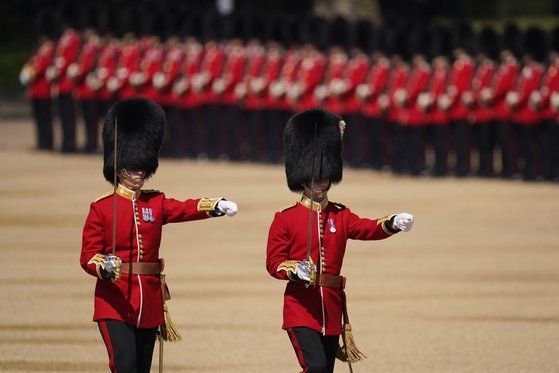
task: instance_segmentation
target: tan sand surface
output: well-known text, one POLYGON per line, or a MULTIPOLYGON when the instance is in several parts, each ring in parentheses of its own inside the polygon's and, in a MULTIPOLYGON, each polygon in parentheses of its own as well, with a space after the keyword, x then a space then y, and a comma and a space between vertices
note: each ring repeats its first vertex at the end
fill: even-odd
MULTIPOLYGON (((348 277, 349 307, 357 343, 370 358, 354 367, 356 372, 559 372, 559 185, 492 180, 418 179, 399 177, 363 170, 346 170, 343 183, 331 191, 331 200, 344 203, 361 216, 376 217, 407 210, 417 216, 413 231, 381 242, 349 242, 343 273, 348 277)), ((182 343, 165 345, 166 372, 295 372, 299 368, 286 333, 280 329, 284 283, 269 277, 264 266, 267 232, 274 212, 298 198, 287 190, 282 167, 180 160, 162 160, 156 176, 146 184, 173 197, 224 196, 240 204, 238 217, 165 226, 161 252, 173 298, 169 304, 173 318, 185 338, 182 343)), ((91 201, 111 188, 101 177, 102 156, 66 155, 31 151, 33 128, 28 120, 0 122, 0 247, 2 261, 0 283, 0 372, 107 372, 107 356, 95 323, 91 323, 94 279, 80 269, 81 230, 91 201)), ((348 367, 338 362, 336 372, 346 372, 348 367)), ((155 351, 153 369, 158 365, 155 351)))

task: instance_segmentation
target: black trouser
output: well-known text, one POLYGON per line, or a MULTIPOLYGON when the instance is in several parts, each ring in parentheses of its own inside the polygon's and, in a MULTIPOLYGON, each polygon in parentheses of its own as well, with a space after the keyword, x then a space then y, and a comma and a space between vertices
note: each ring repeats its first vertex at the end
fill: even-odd
MULTIPOLYGON (((262 159, 260 149, 261 129, 263 129, 262 120, 262 111, 257 109, 253 109, 249 110, 244 110, 242 114, 245 119, 244 122, 246 126, 245 131, 246 135, 240 137, 240 153, 241 159, 255 161, 259 161, 262 159)), ((267 125, 265 129, 269 129, 267 125)), ((267 140, 268 136, 265 137, 267 140)))
POLYGON ((155 341, 158 328, 140 329, 120 321, 108 319, 99 321, 98 325, 109 355, 109 364, 111 372, 126 373, 149 373, 150 371, 155 341))
POLYGON ((193 108, 177 108, 174 110, 180 110, 177 132, 179 138, 178 140, 178 148, 180 153, 185 155, 190 158, 195 158, 198 154, 203 152, 200 142, 201 136, 199 135, 200 129, 199 130, 200 124, 197 117, 197 111, 193 108))
POLYGON ((183 137, 181 132, 182 128, 181 110, 176 106, 166 106, 164 108, 167 118, 167 127, 165 130, 165 137, 161 151, 161 155, 174 158, 180 156, 182 151, 182 145, 183 137))
POLYGON ((344 134, 345 139, 344 144, 344 149, 346 152, 346 156, 350 166, 355 167, 362 166, 364 161, 363 157, 364 151, 370 142, 367 138, 369 134, 363 119, 359 114, 348 114, 346 121, 347 125, 344 134))
POLYGON ((445 137, 446 127, 445 125, 430 125, 430 132, 429 141, 434 153, 434 164, 432 172, 436 176, 444 176, 447 172, 447 154, 445 137))
POLYGON ((510 125, 508 121, 504 120, 498 120, 496 124, 497 130, 497 140, 501 155, 501 177, 511 177, 513 172, 512 165, 512 154, 510 140, 510 125))
POLYGON ((380 117, 376 117, 372 118, 364 118, 365 124, 366 129, 367 127, 367 137, 368 143, 364 149, 365 159, 365 163, 369 165, 373 168, 378 170, 382 168, 383 164, 383 140, 382 121, 380 117))
POLYGON ((455 175, 461 177, 466 176, 469 171, 469 138, 468 134, 469 126, 467 120, 458 120, 451 123, 453 135, 454 144, 455 162, 455 166, 454 171, 455 175))
POLYGON ((41 150, 49 150, 53 149, 53 138, 52 115, 52 103, 50 99, 33 99, 32 102, 33 114, 36 124, 36 134, 37 138, 36 147, 41 150))
POLYGON ((334 367, 338 345, 339 336, 324 336, 320 333, 312 329, 304 327, 287 328, 287 332, 296 354, 298 360, 304 372, 313 373, 330 373, 334 371, 334 367))
POLYGON ((76 149, 76 122, 75 103, 71 93, 66 94, 62 94, 58 96, 58 102, 59 114, 62 126, 62 133, 63 137, 61 150, 64 152, 74 152, 76 149))
POLYGON ((99 101, 92 99, 90 100, 83 100, 81 103, 83 116, 85 125, 86 139, 86 143, 84 151, 89 153, 97 150, 98 143, 99 119, 99 101))
POLYGON ((392 168, 393 171, 397 173, 401 173, 404 165, 403 158, 404 155, 401 126, 396 122, 383 122, 383 133, 387 133, 384 137, 384 152, 385 164, 392 168))
POLYGON ((537 128, 532 125, 517 125, 518 135, 518 142, 519 158, 521 165, 521 170, 524 180, 533 180, 535 176, 534 159, 534 142, 536 141, 535 136, 537 128))
POLYGON ((283 131, 286 124, 291 115, 291 112, 275 109, 268 109, 265 113, 266 120, 264 126, 268 128, 266 130, 268 137, 268 149, 267 160, 272 163, 279 163, 283 156, 283 131))
POLYGON ((475 145, 477 149, 478 157, 478 167, 477 174, 480 176, 493 176, 493 123, 489 122, 481 122, 472 127, 475 137, 475 145))
POLYGON ((552 180, 557 177, 559 177, 559 126, 557 121, 553 120, 547 120, 542 123, 541 132, 540 130, 543 156, 543 177, 547 180, 552 180))
POLYGON ((405 145, 405 166, 404 170, 409 172, 411 174, 416 176, 421 173, 423 156, 421 151, 423 150, 421 137, 422 133, 422 127, 418 126, 406 126, 402 128, 402 132, 404 136, 403 140, 405 145))

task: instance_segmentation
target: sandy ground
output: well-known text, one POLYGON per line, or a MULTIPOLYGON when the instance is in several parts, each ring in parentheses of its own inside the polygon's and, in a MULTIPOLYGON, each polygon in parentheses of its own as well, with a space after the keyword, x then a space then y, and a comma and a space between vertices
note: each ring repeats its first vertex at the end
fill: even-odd
MULTIPOLYGON (((370 359, 355 366, 355 372, 559 372, 559 236, 558 232, 559 186, 494 180, 414 179, 370 172, 346 170, 343 183, 332 190, 331 200, 343 202, 362 216, 379 217, 392 212, 409 211, 417 217, 413 231, 381 242, 349 242, 343 273, 349 278, 347 293, 357 343, 370 359)), ((280 329, 283 283, 267 275, 264 265, 267 230, 275 211, 297 199, 286 187, 282 167, 257 165, 163 160, 155 177, 146 185, 175 197, 224 196, 239 203, 239 216, 165 227, 161 255, 167 260, 166 273, 174 298, 168 306, 185 339, 179 344, 165 344, 166 372, 295 372, 299 368, 286 333, 280 329)), ((2 169, 0 196, 0 249, 3 255, 0 281, 0 371, 56 372, 107 372, 107 356, 95 323, 91 323, 94 279, 81 270, 78 262, 82 227, 90 202, 110 188, 101 175, 102 157, 43 153, 31 151, 33 130, 29 121, 5 121, 0 124, 0 162, 2 169)), ((346 372, 348 367, 338 362, 336 372, 346 372)), ((155 351, 153 369, 158 365, 155 351)))

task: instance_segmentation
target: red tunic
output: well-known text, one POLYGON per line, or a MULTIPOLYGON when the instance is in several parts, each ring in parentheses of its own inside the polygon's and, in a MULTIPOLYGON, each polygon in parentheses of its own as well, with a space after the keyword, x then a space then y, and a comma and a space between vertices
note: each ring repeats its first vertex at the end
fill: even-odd
POLYGON ((58 42, 56 48, 54 64, 56 70, 57 82, 56 88, 58 94, 69 94, 73 92, 74 88, 74 82, 67 74, 68 67, 77 59, 80 49, 80 37, 74 30, 68 29, 62 36, 58 42))
POLYGON ((258 45, 256 46, 249 46, 247 49, 247 62, 246 73, 243 79, 243 82, 239 83, 235 89, 240 90, 245 92, 235 92, 236 99, 240 101, 241 106, 249 110, 262 109, 264 104, 263 95, 267 88, 264 81, 263 74, 263 70, 266 60, 265 49, 258 45))
POLYGON ((75 66, 78 68, 78 74, 74 78, 76 88, 74 92, 75 99, 80 100, 92 100, 97 98, 97 90, 93 89, 87 82, 87 77, 94 69, 96 65, 100 49, 100 45, 98 41, 88 41, 83 47, 79 57, 75 66))
POLYGON ((136 96, 137 94, 135 87, 130 84, 130 77, 132 73, 138 72, 140 62, 141 54, 139 42, 137 41, 130 44, 124 45, 120 56, 118 69, 116 71, 116 77, 121 87, 117 90, 119 99, 124 99, 136 96))
POLYGON ((344 81, 344 75, 348 61, 347 56, 343 53, 332 53, 328 59, 328 63, 322 84, 318 85, 315 91, 315 106, 321 106, 340 115, 344 114, 343 95, 336 91, 336 85, 340 86, 346 84, 344 81), (326 91, 326 97, 319 97, 320 93, 318 91, 324 88, 326 91))
POLYGON ((273 109, 275 102, 274 98, 270 95, 270 85, 278 79, 282 70, 283 56, 282 52, 278 49, 268 53, 266 57, 266 60, 262 69, 263 88, 261 100, 261 104, 264 109, 273 109))
POLYGON ((408 126, 419 126, 424 125, 427 119, 423 110, 419 106, 417 102, 418 96, 427 90, 428 85, 431 72, 430 66, 426 63, 417 66, 412 70, 407 82, 406 87, 407 106, 401 110, 399 122, 408 126))
POLYGON ((51 82, 46 77, 46 69, 53 63, 54 53, 54 45, 52 41, 45 41, 38 49, 36 53, 32 56, 27 64, 28 68, 32 69, 33 73, 32 79, 29 83, 27 91, 27 96, 31 99, 51 99, 51 82))
POLYGON ((184 85, 184 92, 177 92, 174 88, 173 93, 174 100, 178 102, 181 107, 186 108, 192 108, 198 106, 201 102, 201 97, 199 93, 192 88, 192 78, 200 72, 201 63, 203 56, 203 49, 201 45, 197 43, 192 43, 187 46, 184 64, 182 71, 182 76, 179 81, 184 85))
POLYGON ((434 69, 429 86, 428 91, 432 98, 432 102, 427 112, 427 123, 434 125, 444 125, 448 124, 448 119, 447 112, 439 107, 437 103, 440 97, 445 93, 447 84, 448 74, 449 72, 447 67, 439 67, 434 69))
POLYGON ((553 109, 550 104, 550 98, 552 94, 559 91, 559 65, 550 65, 545 73, 540 91, 541 95, 540 109, 540 113, 542 120, 550 120, 555 118, 557 114, 553 109))
POLYGON ((472 100, 472 109, 470 113, 470 122, 475 124, 486 123, 492 120, 491 111, 483 102, 481 93, 484 89, 488 88, 495 71, 495 65, 492 61, 488 60, 478 66, 473 79, 471 88, 472 100))
POLYGON ((196 91, 197 97, 197 101, 201 104, 217 104, 220 100, 217 94, 212 88, 213 83, 221 74, 225 61, 225 55, 224 48, 213 43, 209 43, 205 49, 200 69, 200 74, 205 77, 205 83, 196 91))
MULTIPOLYGON (((390 236, 384 225, 387 219, 373 220, 360 218, 345 207, 339 204, 323 201, 322 205, 315 202, 313 210, 313 220, 311 257, 317 266, 317 272, 332 275, 340 275, 347 239, 370 240, 384 239, 390 236), (319 221, 322 221, 324 226, 324 238, 320 240, 319 221)), ((317 286, 306 287, 303 282, 288 281, 284 296, 283 328, 307 327, 327 335, 338 335, 342 333, 342 308, 341 289, 317 286)), ((273 277, 283 280, 289 280, 286 271, 277 270, 282 263, 291 260, 301 261, 307 258, 307 241, 309 218, 310 199, 304 197, 301 202, 276 214, 269 230, 267 249, 266 268, 273 277)))
POLYGON ((162 105, 173 105, 177 103, 175 99, 177 97, 173 93, 172 88, 181 73, 185 57, 185 51, 179 46, 173 46, 167 53, 165 61, 160 72, 156 73, 152 81, 153 86, 159 91, 160 100, 162 105))
POLYGON ((531 63, 522 69, 517 83, 516 92, 518 95, 518 102, 513 109, 511 117, 512 121, 521 125, 536 125, 540 122, 539 111, 529 104, 529 99, 533 92, 539 89, 543 72, 542 67, 537 63, 531 63))
POLYGON ((326 60, 323 54, 317 51, 310 51, 303 59, 297 73, 296 84, 300 84, 301 88, 301 91, 298 97, 291 98, 291 106, 297 111, 303 111, 315 107, 317 104, 314 94, 316 86, 322 81, 326 64, 326 60))
POLYGON ((350 59, 344 72, 345 91, 341 99, 342 103, 343 113, 341 111, 340 114, 357 113, 361 110, 361 102, 356 95, 356 90, 359 85, 365 82, 368 73, 369 61, 368 57, 362 53, 359 54, 350 59))
POLYGON ((111 40, 108 44, 106 44, 100 53, 98 62, 97 63, 96 76, 100 81, 102 85, 98 93, 98 98, 103 101, 110 101, 114 94, 108 90, 107 83, 110 78, 115 75, 118 61, 120 54, 120 48, 118 44, 115 40, 111 40))
POLYGON ((240 83, 244 78, 246 62, 246 51, 241 47, 235 45, 229 52, 222 72, 220 78, 223 85, 223 91, 217 95, 220 104, 229 105, 234 105, 237 101, 235 94, 235 89, 238 83, 240 83))
POLYGON ((378 99, 379 97, 386 89, 390 72, 390 61, 386 58, 380 58, 371 68, 366 83, 371 93, 368 97, 364 99, 362 106, 362 112, 364 116, 369 118, 380 117, 383 113, 383 109, 379 106, 378 99))
POLYGON ((507 93, 514 90, 518 66, 515 60, 501 63, 493 77, 491 84, 492 95, 490 105, 492 113, 492 118, 498 120, 508 120, 510 116, 510 111, 506 102, 506 97, 507 93))
POLYGON ((297 75, 301 62, 301 53, 298 49, 292 48, 285 53, 283 64, 277 80, 271 82, 268 92, 268 99, 267 106, 272 109, 288 111, 292 109, 292 104, 288 99, 286 93, 287 89, 295 83, 297 79, 297 75))
POLYGON ((461 58, 455 61, 450 71, 449 84, 447 92, 451 102, 448 111, 448 116, 450 121, 466 120, 468 116, 468 107, 464 104, 462 95, 470 89, 472 80, 473 70, 473 61, 468 57, 466 58, 461 58))
POLYGON ((165 48, 159 43, 148 48, 145 52, 140 65, 140 72, 145 76, 145 82, 136 88, 139 96, 147 98, 160 104, 162 104, 162 97, 161 92, 158 88, 154 86, 153 81, 155 74, 162 71, 166 53, 165 48))
POLYGON ((387 122, 392 123, 398 123, 400 118, 400 112, 404 109, 396 103, 396 99, 395 95, 397 91, 405 89, 409 73, 409 68, 406 64, 402 64, 394 68, 390 77, 387 89, 387 96, 389 101, 389 105, 386 112, 386 116, 387 122))
MULTIPOLYGON (((208 218, 209 214, 199 208, 200 199, 190 199, 183 202, 167 197, 159 191, 142 191, 138 197, 131 191, 120 185, 117 191, 117 225, 116 254, 124 262, 158 262, 159 252, 163 224, 196 220, 208 218)), ((131 275, 123 274, 120 280, 114 282, 98 279, 95 290, 94 311, 93 320, 110 319, 120 320, 140 328, 152 328, 164 323, 160 278, 155 275, 131 275)), ((110 193, 91 204, 89 213, 83 229, 83 237, 80 264, 86 272, 97 277, 95 264, 87 264, 97 254, 110 254, 112 245, 113 194, 110 193)))

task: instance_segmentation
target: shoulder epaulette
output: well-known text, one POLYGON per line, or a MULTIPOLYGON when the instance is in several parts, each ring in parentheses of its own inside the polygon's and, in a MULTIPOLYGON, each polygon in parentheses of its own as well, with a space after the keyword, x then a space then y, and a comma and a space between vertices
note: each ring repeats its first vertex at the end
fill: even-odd
POLYGON ((341 210, 346 208, 346 206, 340 203, 331 201, 330 202, 339 209, 341 210))
POLYGON ((142 190, 142 193, 148 193, 146 194, 157 193, 162 193, 158 190, 152 189, 148 189, 146 190, 142 190))
POLYGON ((283 212, 287 210, 296 206, 297 204, 297 202, 295 202, 285 206, 279 210, 279 212, 283 212))
POLYGON ((114 192, 112 191, 108 191, 110 192, 107 192, 97 197, 94 202, 97 202, 103 199, 112 195, 113 195, 114 192))

